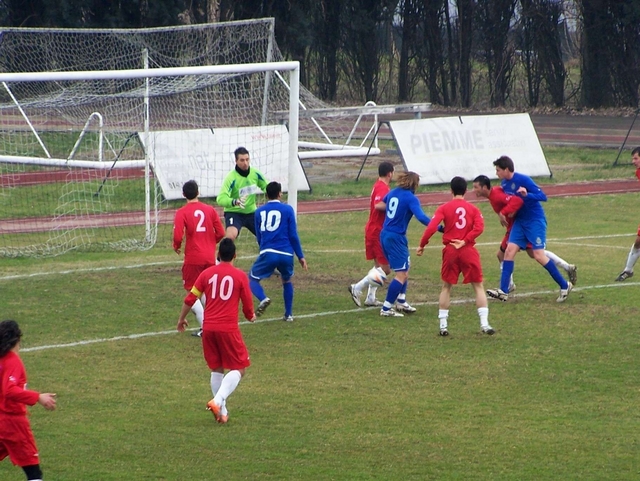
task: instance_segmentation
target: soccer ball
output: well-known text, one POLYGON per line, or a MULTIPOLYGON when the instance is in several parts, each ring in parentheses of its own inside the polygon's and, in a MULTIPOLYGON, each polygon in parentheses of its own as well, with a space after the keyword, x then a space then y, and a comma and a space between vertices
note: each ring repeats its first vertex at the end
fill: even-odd
POLYGON ((380 287, 385 283, 387 277, 385 273, 382 268, 378 267, 374 267, 368 272, 367 277, 370 284, 380 287))

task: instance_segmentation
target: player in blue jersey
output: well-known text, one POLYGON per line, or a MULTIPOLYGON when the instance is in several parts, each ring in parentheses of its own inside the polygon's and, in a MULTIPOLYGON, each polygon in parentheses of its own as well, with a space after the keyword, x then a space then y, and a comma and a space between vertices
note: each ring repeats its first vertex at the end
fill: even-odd
POLYGON ((281 184, 277 182, 271 182, 266 187, 266 193, 268 202, 255 211, 255 230, 260 252, 249 274, 251 291, 260 302, 256 312, 256 316, 261 316, 272 301, 266 295, 260 281, 271 276, 277 268, 280 274, 283 286, 283 294, 285 309, 283 320, 289 322, 293 322, 292 305, 293 307, 294 289, 291 279, 294 273, 294 253, 302 266, 307 271, 308 266, 302 250, 300 241, 297 231, 295 212, 291 206, 281 203, 281 184))
POLYGON ((414 216, 425 226, 429 224, 430 218, 425 215, 415 194, 420 178, 415 172, 404 172, 399 175, 397 181, 397 187, 390 191, 376 207, 380 210, 384 209, 386 213, 380 238, 384 254, 389 263, 390 268, 395 272, 395 276, 389 285, 386 298, 380 313, 383 317, 402 317, 403 313, 412 313, 417 310, 406 302, 406 295, 410 266, 410 257, 406 233, 410 220, 414 216), (391 308, 395 305, 395 310, 391 308))
POLYGON ((524 200, 523 204, 515 216, 504 257, 500 286, 498 289, 487 290, 487 294, 491 297, 503 301, 507 301, 510 279, 514 269, 514 260, 517 253, 522 249, 526 249, 528 243, 531 245, 534 259, 545 268, 560 288, 560 292, 557 302, 564 302, 567 298, 573 287, 572 283, 564 279, 554 262, 547 257, 545 253, 547 222, 541 203, 547 200, 546 194, 539 188, 531 178, 523 174, 515 173, 513 160, 505 155, 493 162, 503 190, 508 195, 518 195, 524 200))

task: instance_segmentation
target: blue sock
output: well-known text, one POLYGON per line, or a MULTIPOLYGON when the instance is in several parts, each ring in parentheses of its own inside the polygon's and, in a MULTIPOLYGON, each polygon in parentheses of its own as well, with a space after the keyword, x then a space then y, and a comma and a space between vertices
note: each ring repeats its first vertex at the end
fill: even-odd
POLYGON ((550 260, 544 267, 549 273, 554 280, 560 287, 562 289, 568 289, 568 284, 567 282, 560 273, 555 263, 550 260))
POLYGON ((509 261, 505 260, 503 262, 501 277, 500 285, 500 289, 505 293, 509 293, 509 287, 511 276, 514 270, 514 260, 509 261))
POLYGON ((386 301, 387 302, 393 305, 398 297, 398 296, 402 290, 403 286, 401 282, 394 278, 389 285, 387 292, 386 301))
POLYGON ((260 302, 262 301, 267 297, 259 281, 252 278, 250 278, 250 289, 252 293, 260 302))
POLYGON ((292 283, 289 279, 289 281, 283 283, 283 296, 285 308, 285 316, 292 316, 292 310, 294 294, 294 288, 292 283))
POLYGON ((397 298, 397 302, 403 305, 406 301, 406 294, 408 283, 408 278, 404 283, 397 298))

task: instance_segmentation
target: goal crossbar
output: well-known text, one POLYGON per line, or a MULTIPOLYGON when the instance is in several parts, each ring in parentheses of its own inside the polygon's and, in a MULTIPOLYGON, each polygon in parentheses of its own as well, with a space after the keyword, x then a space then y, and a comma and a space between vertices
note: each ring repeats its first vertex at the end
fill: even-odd
MULTIPOLYGON (((0 73, 0 83, 68 81, 141 79, 165 77, 236 74, 251 74, 263 72, 288 71, 290 75, 289 96, 288 126, 289 134, 289 148, 288 157, 289 161, 288 178, 289 186, 297 186, 297 180, 298 144, 300 80, 300 65, 298 61, 236 64, 138 69, 84 71, 21 72, 0 73)), ((289 190, 288 201, 297 213, 297 190, 294 188, 289 190)), ((12 162, 16 160, 2 156, 0 161, 12 162)), ((71 161, 66 160, 65 165, 69 166, 71 161)), ((149 168, 147 162, 145 168, 149 168)))

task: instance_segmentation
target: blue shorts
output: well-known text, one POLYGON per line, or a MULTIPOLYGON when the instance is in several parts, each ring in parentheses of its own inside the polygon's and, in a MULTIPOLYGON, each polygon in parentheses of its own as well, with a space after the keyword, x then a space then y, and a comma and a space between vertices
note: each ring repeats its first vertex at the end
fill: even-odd
POLYGON ((395 271, 408 271, 410 268, 410 258, 407 237, 404 235, 391 232, 387 232, 383 230, 380 235, 380 239, 383 251, 384 254, 389 263, 390 268, 395 271))
POLYGON ((247 214, 240 213, 234 212, 224 212, 225 228, 233 226, 237 229, 239 234, 243 227, 247 228, 254 236, 256 235, 255 230, 255 213, 247 214))
POLYGON ((523 250, 527 248, 527 244, 530 243, 533 250, 544 249, 546 245, 546 235, 547 225, 545 217, 540 219, 528 220, 525 224, 516 220, 513 225, 509 238, 509 243, 517 244, 523 250))
POLYGON ((293 255, 289 255, 270 252, 265 252, 260 254, 252 266, 249 274, 251 278, 258 280, 269 278, 277 268, 283 282, 290 280, 294 273, 294 259, 293 255))

